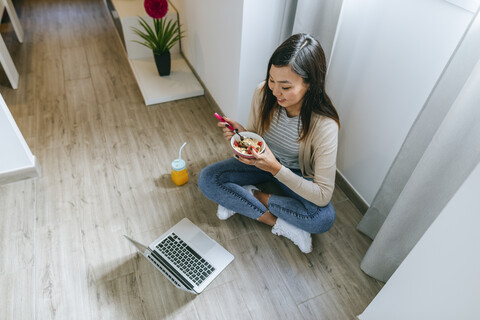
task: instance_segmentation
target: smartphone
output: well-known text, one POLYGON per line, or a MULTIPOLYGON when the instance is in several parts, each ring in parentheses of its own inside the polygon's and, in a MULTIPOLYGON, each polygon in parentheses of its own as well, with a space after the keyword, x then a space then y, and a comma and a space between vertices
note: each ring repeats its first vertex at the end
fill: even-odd
POLYGON ((214 113, 214 115, 219 121, 220 119, 220 121, 225 123, 226 127, 233 131, 234 131, 233 127, 221 116, 217 113, 214 113))

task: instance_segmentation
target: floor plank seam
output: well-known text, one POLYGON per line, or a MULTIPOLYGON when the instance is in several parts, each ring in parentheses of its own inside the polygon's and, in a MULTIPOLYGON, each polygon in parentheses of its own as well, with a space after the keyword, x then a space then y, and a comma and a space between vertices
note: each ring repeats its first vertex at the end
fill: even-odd
POLYGON ((314 300, 331 292, 337 290, 337 288, 333 287, 335 288, 331 288, 320 294, 312 297, 303 301, 302 301, 296 304, 299 306, 308 302, 314 300))

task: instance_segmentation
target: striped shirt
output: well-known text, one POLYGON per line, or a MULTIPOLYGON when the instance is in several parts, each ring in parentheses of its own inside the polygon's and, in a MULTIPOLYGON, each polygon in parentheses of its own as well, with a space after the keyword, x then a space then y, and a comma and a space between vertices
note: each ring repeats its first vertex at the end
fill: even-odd
POLYGON ((298 142, 299 132, 301 131, 302 125, 300 120, 300 116, 288 117, 286 110, 280 106, 272 119, 272 122, 268 131, 264 132, 263 137, 272 152, 283 166, 292 169, 300 169, 299 160, 299 152, 300 142, 298 142))

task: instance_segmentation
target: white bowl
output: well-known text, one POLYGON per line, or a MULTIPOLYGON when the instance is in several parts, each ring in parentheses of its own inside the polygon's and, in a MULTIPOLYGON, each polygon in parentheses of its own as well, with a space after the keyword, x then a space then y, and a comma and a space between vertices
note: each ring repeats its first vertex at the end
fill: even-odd
MULTIPOLYGON (((236 134, 231 138, 230 142, 233 152, 237 155, 244 158, 252 159, 256 158, 254 156, 249 154, 245 154, 237 150, 234 145, 235 141, 239 141, 240 137, 236 134)), ((246 138, 250 138, 255 139, 261 142, 262 142, 262 144, 261 149, 259 153, 263 153, 265 150, 265 142, 263 138, 259 135, 255 133, 251 132, 243 131, 245 132, 240 132, 241 135, 246 138)))

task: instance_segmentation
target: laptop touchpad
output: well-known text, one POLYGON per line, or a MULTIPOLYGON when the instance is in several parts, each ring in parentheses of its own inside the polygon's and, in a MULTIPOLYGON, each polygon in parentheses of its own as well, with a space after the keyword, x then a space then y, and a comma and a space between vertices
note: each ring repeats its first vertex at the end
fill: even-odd
POLYGON ((210 239, 204 234, 202 232, 198 232, 190 241, 194 247, 198 249, 199 252, 204 253, 208 252, 211 248, 215 246, 216 243, 210 239))

